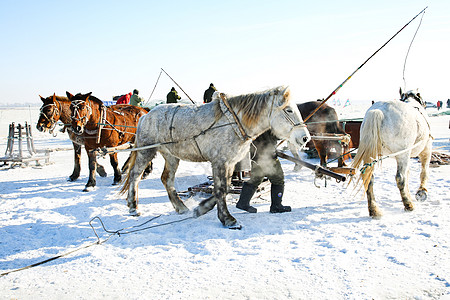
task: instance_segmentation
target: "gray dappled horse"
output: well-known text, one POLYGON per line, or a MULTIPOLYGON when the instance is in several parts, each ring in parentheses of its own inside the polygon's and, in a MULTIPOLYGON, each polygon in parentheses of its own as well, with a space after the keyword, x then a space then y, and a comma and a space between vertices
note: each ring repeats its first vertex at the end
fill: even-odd
POLYGON ((428 179, 429 164, 431 157, 432 140, 428 118, 424 108, 425 104, 419 94, 411 91, 404 94, 400 88, 401 100, 374 103, 366 113, 362 124, 359 148, 351 167, 358 168, 363 162, 365 166, 358 179, 362 179, 368 202, 369 215, 374 218, 380 218, 381 214, 376 202, 373 190, 373 166, 375 162, 390 156, 396 157, 397 165, 396 182, 406 211, 412 211, 414 207, 408 186, 409 166, 410 157, 419 157, 422 167, 420 178, 420 186, 416 194, 416 199, 422 201, 426 200, 427 196, 426 184, 428 179))
POLYGON ((130 160, 129 172, 121 191, 123 193, 128 192, 127 203, 131 214, 138 215, 137 208, 137 193, 140 176, 148 162, 152 160, 158 152, 165 158, 165 167, 161 178, 173 206, 178 213, 186 213, 188 209, 177 195, 174 185, 175 175, 180 160, 184 160, 196 162, 209 161, 212 165, 214 188, 213 196, 201 202, 194 212, 194 216, 198 217, 211 210, 217 202, 218 217, 224 226, 231 227, 237 226, 237 221, 228 211, 225 199, 235 164, 242 159, 248 153, 251 142, 264 132, 269 129, 280 139, 287 139, 293 148, 302 148, 310 139, 310 135, 303 122, 297 107, 290 102, 289 91, 286 87, 278 87, 262 92, 232 97, 227 100, 230 107, 235 116, 228 110, 226 104, 222 98, 223 94, 215 93, 212 102, 201 105, 190 105, 174 104, 157 106, 140 119, 136 134, 135 147, 142 150, 134 151, 130 160), (244 133, 237 127, 239 122, 242 126, 244 133), (153 148, 141 149, 149 145, 153 148), (240 121, 235 122, 234 116, 240 121))

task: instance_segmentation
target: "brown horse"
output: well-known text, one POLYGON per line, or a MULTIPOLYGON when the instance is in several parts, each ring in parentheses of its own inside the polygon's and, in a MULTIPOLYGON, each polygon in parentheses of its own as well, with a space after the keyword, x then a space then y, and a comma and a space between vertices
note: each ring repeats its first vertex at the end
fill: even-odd
MULTIPOLYGON (((337 114, 334 108, 333 108, 324 103, 320 109, 315 112, 313 116, 306 121, 307 126, 311 136, 318 135, 323 133, 346 134, 346 133, 339 122, 337 114)), ((336 152, 339 157, 338 162, 339 167, 345 166, 345 160, 349 158, 349 155, 342 157, 343 151, 349 148, 347 144, 342 145, 339 141, 321 140, 312 140, 309 145, 310 147, 314 146, 318 153, 320 160, 320 165, 326 168, 328 158, 330 155, 330 149, 335 148, 336 152)), ((303 103, 297 105, 303 119, 304 119, 320 105, 322 101, 312 101, 303 103)))
MULTIPOLYGON (((83 139, 84 145, 89 158, 89 179, 85 187, 84 191, 90 191, 95 187, 96 183, 95 175, 96 163, 96 156, 92 150, 102 147, 113 147, 134 141, 138 121, 143 115, 147 114, 148 109, 131 105, 114 105, 107 108, 101 100, 91 95, 91 93, 73 95, 66 91, 68 99, 72 102, 70 106, 72 130, 76 135, 83 139)), ((114 178, 113 185, 118 184, 121 180, 121 172, 118 167, 117 153, 110 154, 110 162, 114 170, 114 178)), ((147 172, 152 171, 148 167, 147 172)))
MULTIPOLYGON (((73 133, 70 129, 71 118, 70 117, 70 106, 71 102, 67 97, 57 96, 55 94, 46 98, 40 97, 43 103, 42 107, 40 109, 40 115, 36 126, 38 131, 53 133, 54 130, 58 121, 60 121, 65 125, 64 130, 67 130, 70 139, 72 140, 74 152, 74 168, 72 173, 69 177, 69 181, 75 181, 79 177, 81 168, 80 165, 81 151, 81 147, 83 144, 83 140, 73 133)), ((97 172, 101 177, 106 177, 106 173, 103 166, 97 163, 97 172)))

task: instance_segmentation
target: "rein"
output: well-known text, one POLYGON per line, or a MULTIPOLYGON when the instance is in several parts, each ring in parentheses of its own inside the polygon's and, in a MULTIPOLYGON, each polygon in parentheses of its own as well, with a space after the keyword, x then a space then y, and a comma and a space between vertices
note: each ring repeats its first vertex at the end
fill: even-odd
MULTIPOLYGON (((234 122, 237 126, 239 130, 240 135, 238 134, 243 141, 246 141, 252 137, 248 136, 243 127, 239 119, 234 111, 231 107, 228 101, 223 93, 220 93, 220 96, 222 100, 222 102, 225 106, 227 110, 231 115, 234 120, 234 122)), ((227 118, 229 119, 229 118, 226 113, 221 106, 222 111, 227 118)))

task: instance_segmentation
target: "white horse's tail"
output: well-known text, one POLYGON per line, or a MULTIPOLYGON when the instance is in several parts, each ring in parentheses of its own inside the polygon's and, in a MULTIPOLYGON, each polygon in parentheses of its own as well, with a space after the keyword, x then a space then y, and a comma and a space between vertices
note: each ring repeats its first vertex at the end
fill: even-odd
POLYGON ((380 129, 381 123, 384 118, 384 115, 382 111, 378 109, 373 109, 366 113, 360 135, 360 142, 357 154, 356 155, 352 164, 352 168, 359 169, 362 163, 364 166, 357 181, 358 184, 362 178, 362 180, 365 192, 366 191, 373 173, 374 167, 372 164, 375 160, 381 156, 381 149, 382 143, 380 137, 380 129))
POLYGON ((130 186, 130 177, 131 171, 136 161, 137 151, 132 151, 129 158, 128 162, 126 165, 126 167, 128 171, 124 181, 123 185, 120 190, 119 193, 121 195, 127 192, 130 186))

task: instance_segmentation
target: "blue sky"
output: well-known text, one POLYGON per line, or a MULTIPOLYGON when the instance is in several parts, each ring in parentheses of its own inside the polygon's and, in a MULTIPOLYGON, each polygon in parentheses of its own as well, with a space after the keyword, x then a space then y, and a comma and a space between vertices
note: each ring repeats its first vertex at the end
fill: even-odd
MULTIPOLYGON (((418 88, 427 101, 445 100, 450 98, 449 84, 450 58, 450 1, 282 1, 40 1, 0 0, 0 70, 0 104, 11 103, 38 102, 41 95, 89 92, 103 100, 138 89, 142 97, 147 100, 163 67, 195 101, 201 103, 204 90, 212 81, 220 91, 232 94, 253 92, 280 85, 290 85, 296 103, 325 97, 366 59, 424 7, 429 6, 409 55, 406 67, 406 89, 418 88)), ((404 87, 402 71, 406 52, 419 23, 419 17, 359 71, 337 94, 335 98, 355 100, 389 100, 398 97, 398 88, 404 87)), ((151 100, 163 99, 174 83, 163 73, 151 100)))

